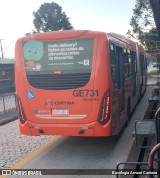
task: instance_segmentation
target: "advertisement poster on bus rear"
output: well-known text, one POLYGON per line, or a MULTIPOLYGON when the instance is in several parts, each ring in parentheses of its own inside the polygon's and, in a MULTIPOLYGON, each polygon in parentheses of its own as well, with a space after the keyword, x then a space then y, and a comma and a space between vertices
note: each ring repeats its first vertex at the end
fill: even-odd
POLYGON ((50 71, 54 71, 61 70, 59 71, 75 70, 73 71, 86 69, 91 70, 92 65, 93 47, 93 38, 83 38, 79 39, 72 40, 54 41, 49 41, 45 42, 41 41, 30 40, 23 43, 23 47, 24 59, 26 71, 41 71, 45 72, 50 71))

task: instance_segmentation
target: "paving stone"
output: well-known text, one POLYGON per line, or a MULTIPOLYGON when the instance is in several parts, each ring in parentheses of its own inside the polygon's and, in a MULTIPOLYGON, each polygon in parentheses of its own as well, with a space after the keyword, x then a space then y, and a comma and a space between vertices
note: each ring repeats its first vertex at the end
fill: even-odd
POLYGON ((34 151, 53 138, 52 136, 39 136, 33 137, 35 136, 30 136, 20 135, 18 126, 18 122, 17 120, 1 126, 0 127, 0 169, 3 168, 9 168, 14 164, 22 159, 34 151))

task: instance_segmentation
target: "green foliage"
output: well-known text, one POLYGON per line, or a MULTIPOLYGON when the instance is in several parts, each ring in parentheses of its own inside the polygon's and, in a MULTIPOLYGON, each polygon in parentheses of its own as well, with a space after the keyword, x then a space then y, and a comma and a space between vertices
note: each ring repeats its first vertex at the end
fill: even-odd
POLYGON ((136 0, 136 4, 134 9, 133 10, 133 15, 131 19, 131 26, 134 25, 132 26, 136 28, 134 29, 135 31, 137 27, 143 28, 142 29, 148 25, 152 25, 153 21, 153 15, 149 0, 136 0), (140 20, 143 20, 143 23, 141 24, 137 23, 141 21, 140 20))
POLYGON ((73 27, 69 21, 69 19, 66 15, 65 12, 62 11, 62 7, 57 4, 53 2, 51 3, 45 3, 41 5, 37 12, 33 12, 33 14, 34 18, 33 23, 37 32, 41 32, 41 31, 45 32, 52 31, 65 30, 69 30, 73 29, 73 27))
POLYGON ((128 34, 135 37, 136 38, 140 41, 140 43, 144 45, 144 33, 150 29, 153 28, 155 28, 155 24, 154 22, 152 8, 151 8, 149 0, 136 0, 136 2, 135 6, 133 10, 133 16, 131 17, 130 24, 132 28, 132 32, 129 31, 128 34))
MULTIPOLYGON (((144 40, 147 53, 148 53, 153 57, 150 59, 154 59, 152 61, 156 61, 154 60, 156 58, 157 63, 160 63, 160 37, 158 35, 157 30, 156 28, 152 28, 152 29, 147 32, 146 31, 143 35, 143 38, 144 40)), ((160 70, 160 65, 159 68, 160 70)))
POLYGON ((136 2, 135 6, 133 10, 133 14, 130 21, 130 24, 132 28, 132 31, 128 31, 128 36, 134 38, 138 39, 138 40, 146 49, 148 53, 152 56, 154 56, 149 60, 155 61, 155 57, 158 63, 160 63, 160 56, 158 55, 157 55, 160 51, 160 38, 158 35, 156 26, 154 21, 152 9, 149 0, 136 0, 136 2))
POLYGON ((159 75, 160 74, 160 70, 153 70, 147 73, 150 75, 159 75))
POLYGON ((154 62, 157 62, 156 58, 148 53, 146 53, 147 64, 154 62))
POLYGON ((33 29, 32 32, 29 32, 25 34, 25 36, 29 36, 36 33, 35 29, 34 31, 33 29))
POLYGON ((157 47, 160 47, 160 37, 158 36, 157 29, 155 28, 153 28, 147 32, 144 32, 143 36, 143 40, 144 39, 147 50, 151 53, 152 51, 152 53, 157 51, 158 50, 157 47))

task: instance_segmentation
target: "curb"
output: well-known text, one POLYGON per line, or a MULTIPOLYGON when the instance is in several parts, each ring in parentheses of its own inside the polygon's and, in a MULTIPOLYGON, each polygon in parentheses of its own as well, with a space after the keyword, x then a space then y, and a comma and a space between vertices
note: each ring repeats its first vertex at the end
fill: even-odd
POLYGON ((0 126, 6 124, 15 120, 18 119, 18 115, 17 114, 13 116, 11 116, 2 120, 0 120, 0 126))

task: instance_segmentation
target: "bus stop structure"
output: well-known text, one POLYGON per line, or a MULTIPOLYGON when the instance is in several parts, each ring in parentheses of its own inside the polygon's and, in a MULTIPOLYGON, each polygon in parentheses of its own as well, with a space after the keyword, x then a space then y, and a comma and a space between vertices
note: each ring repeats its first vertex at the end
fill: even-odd
MULTIPOLYGON (((116 167, 117 173, 120 169, 118 168, 122 165, 131 165, 146 166, 146 169, 149 171, 153 172, 154 170, 158 171, 158 178, 160 178, 160 135, 160 109, 159 105, 160 101, 160 87, 158 86, 156 86, 153 91, 151 96, 148 98, 150 110, 151 110, 152 114, 154 113, 154 117, 140 121, 138 119, 135 123, 135 129, 132 134, 132 135, 135 140, 136 146, 141 149, 143 149, 152 148, 152 149, 148 157, 148 161, 146 162, 119 162, 116 167), (146 138, 155 139, 156 143, 156 145, 145 145, 140 146, 138 140, 140 138, 146 138), (156 109, 155 105, 159 107, 156 111, 156 109), (155 167, 155 162, 157 162, 157 167, 155 167), (156 154, 156 159, 155 157, 156 154), (158 89, 159 87, 159 91, 158 89)), ((154 174, 149 174, 148 177, 150 178, 154 178, 154 174)), ((117 175, 117 178, 120 176, 118 175, 117 175)))

